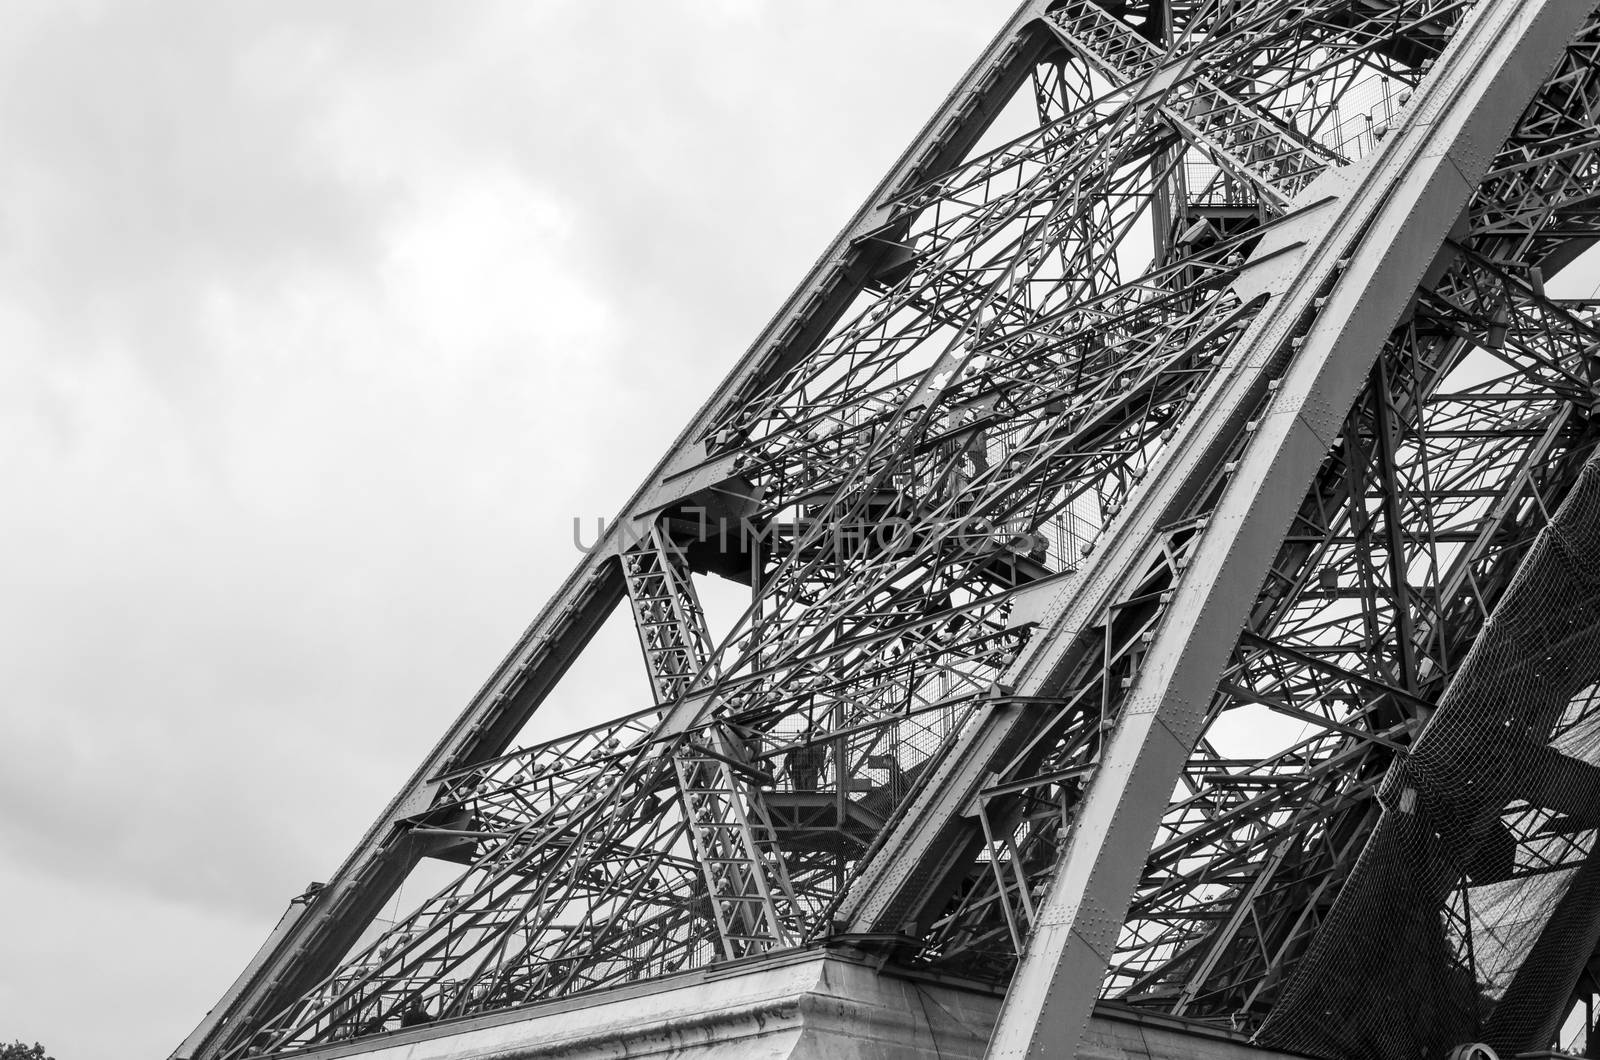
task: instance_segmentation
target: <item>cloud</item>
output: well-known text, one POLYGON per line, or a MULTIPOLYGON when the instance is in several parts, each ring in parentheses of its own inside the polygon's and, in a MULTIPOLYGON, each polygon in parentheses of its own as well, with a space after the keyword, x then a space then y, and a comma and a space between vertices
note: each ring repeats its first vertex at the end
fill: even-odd
POLYGON ((148 5, 32 5, 28 32, 11 35, 4 61, 10 83, 0 107, 9 147, 0 169, 0 272, 5 288, 49 334, 49 356, 81 358, 120 352, 133 357, 169 391, 194 392, 212 376, 204 339, 204 303, 220 291, 268 291, 309 274, 356 269, 368 258, 392 204, 381 187, 355 181, 325 165, 317 144, 319 90, 338 75, 336 41, 292 41, 303 34, 292 24, 265 27, 220 5, 185 3, 158 8, 148 5), (293 68, 269 56, 288 51, 311 58, 293 68))

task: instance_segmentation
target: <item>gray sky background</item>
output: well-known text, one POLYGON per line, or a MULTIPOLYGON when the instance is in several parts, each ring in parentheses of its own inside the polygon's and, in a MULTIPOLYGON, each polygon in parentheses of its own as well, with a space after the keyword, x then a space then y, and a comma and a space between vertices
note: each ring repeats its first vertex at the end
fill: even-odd
MULTIPOLYGON (((654 2, 133 2, 16 0, 0 43, 0 752, 0 1038, 40 1039, 62 1060, 165 1056, 242 967, 293 894, 330 871, 574 562, 571 516, 608 514, 626 495, 1006 16, 1010 0, 658 0, 654 2)), ((640 706, 632 642, 611 636, 558 717, 564 729, 640 706)))

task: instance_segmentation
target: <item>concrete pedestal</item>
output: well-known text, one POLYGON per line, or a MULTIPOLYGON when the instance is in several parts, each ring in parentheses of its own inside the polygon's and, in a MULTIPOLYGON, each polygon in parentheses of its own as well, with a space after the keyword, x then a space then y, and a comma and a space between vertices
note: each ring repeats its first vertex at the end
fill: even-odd
MULTIPOLYGON (((378 1060, 696 1060, 975 1060, 982 1057, 1001 1002, 997 993, 879 971, 850 952, 814 950, 714 967, 659 981, 568 998, 511 1011, 466 1018, 371 1037, 296 1054, 306 1060, 356 1056, 378 1060)), ((1075 1055, 1082 1060, 1261 1060, 1272 1056, 1219 1031, 1124 1011, 1098 1011, 1075 1055)))

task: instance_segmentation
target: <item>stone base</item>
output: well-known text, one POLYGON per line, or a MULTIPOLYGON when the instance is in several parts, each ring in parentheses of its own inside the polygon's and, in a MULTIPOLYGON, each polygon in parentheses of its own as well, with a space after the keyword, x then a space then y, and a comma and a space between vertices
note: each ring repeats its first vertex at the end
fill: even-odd
MULTIPOLYGON (((385 1034, 296 1054, 305 1060, 355 1056, 377 1060, 633 1060, 975 1060, 982 1057, 1002 1000, 997 993, 881 971, 848 951, 809 950, 708 968, 663 980, 385 1034)), ((1074 1054, 1083 1060, 1262 1060, 1275 1055, 1247 1046, 1235 1036, 1177 1021, 1116 1010, 1099 1010, 1074 1054)), ((1062 1057, 1072 1055, 1072 1043, 1063 1043, 1062 1057)))

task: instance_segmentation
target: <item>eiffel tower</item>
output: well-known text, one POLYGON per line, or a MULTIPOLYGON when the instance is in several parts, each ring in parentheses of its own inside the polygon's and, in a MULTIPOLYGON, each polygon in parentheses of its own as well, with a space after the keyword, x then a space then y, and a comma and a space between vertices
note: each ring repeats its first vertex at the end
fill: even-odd
POLYGON ((1330 1060, 1600 1052, 1593 1000, 1600 986, 1600 302, 1558 294, 1600 232, 1600 26, 1588 0, 1028 0, 1016 11, 331 878, 306 890, 174 1057, 196 1060, 276 1056, 1313 1056, 1330 1060), (645 661, 635 712, 550 741, 520 735, 610 614, 628 608, 645 661), (717 627, 701 604, 708 578, 737 585, 743 612, 717 627))

